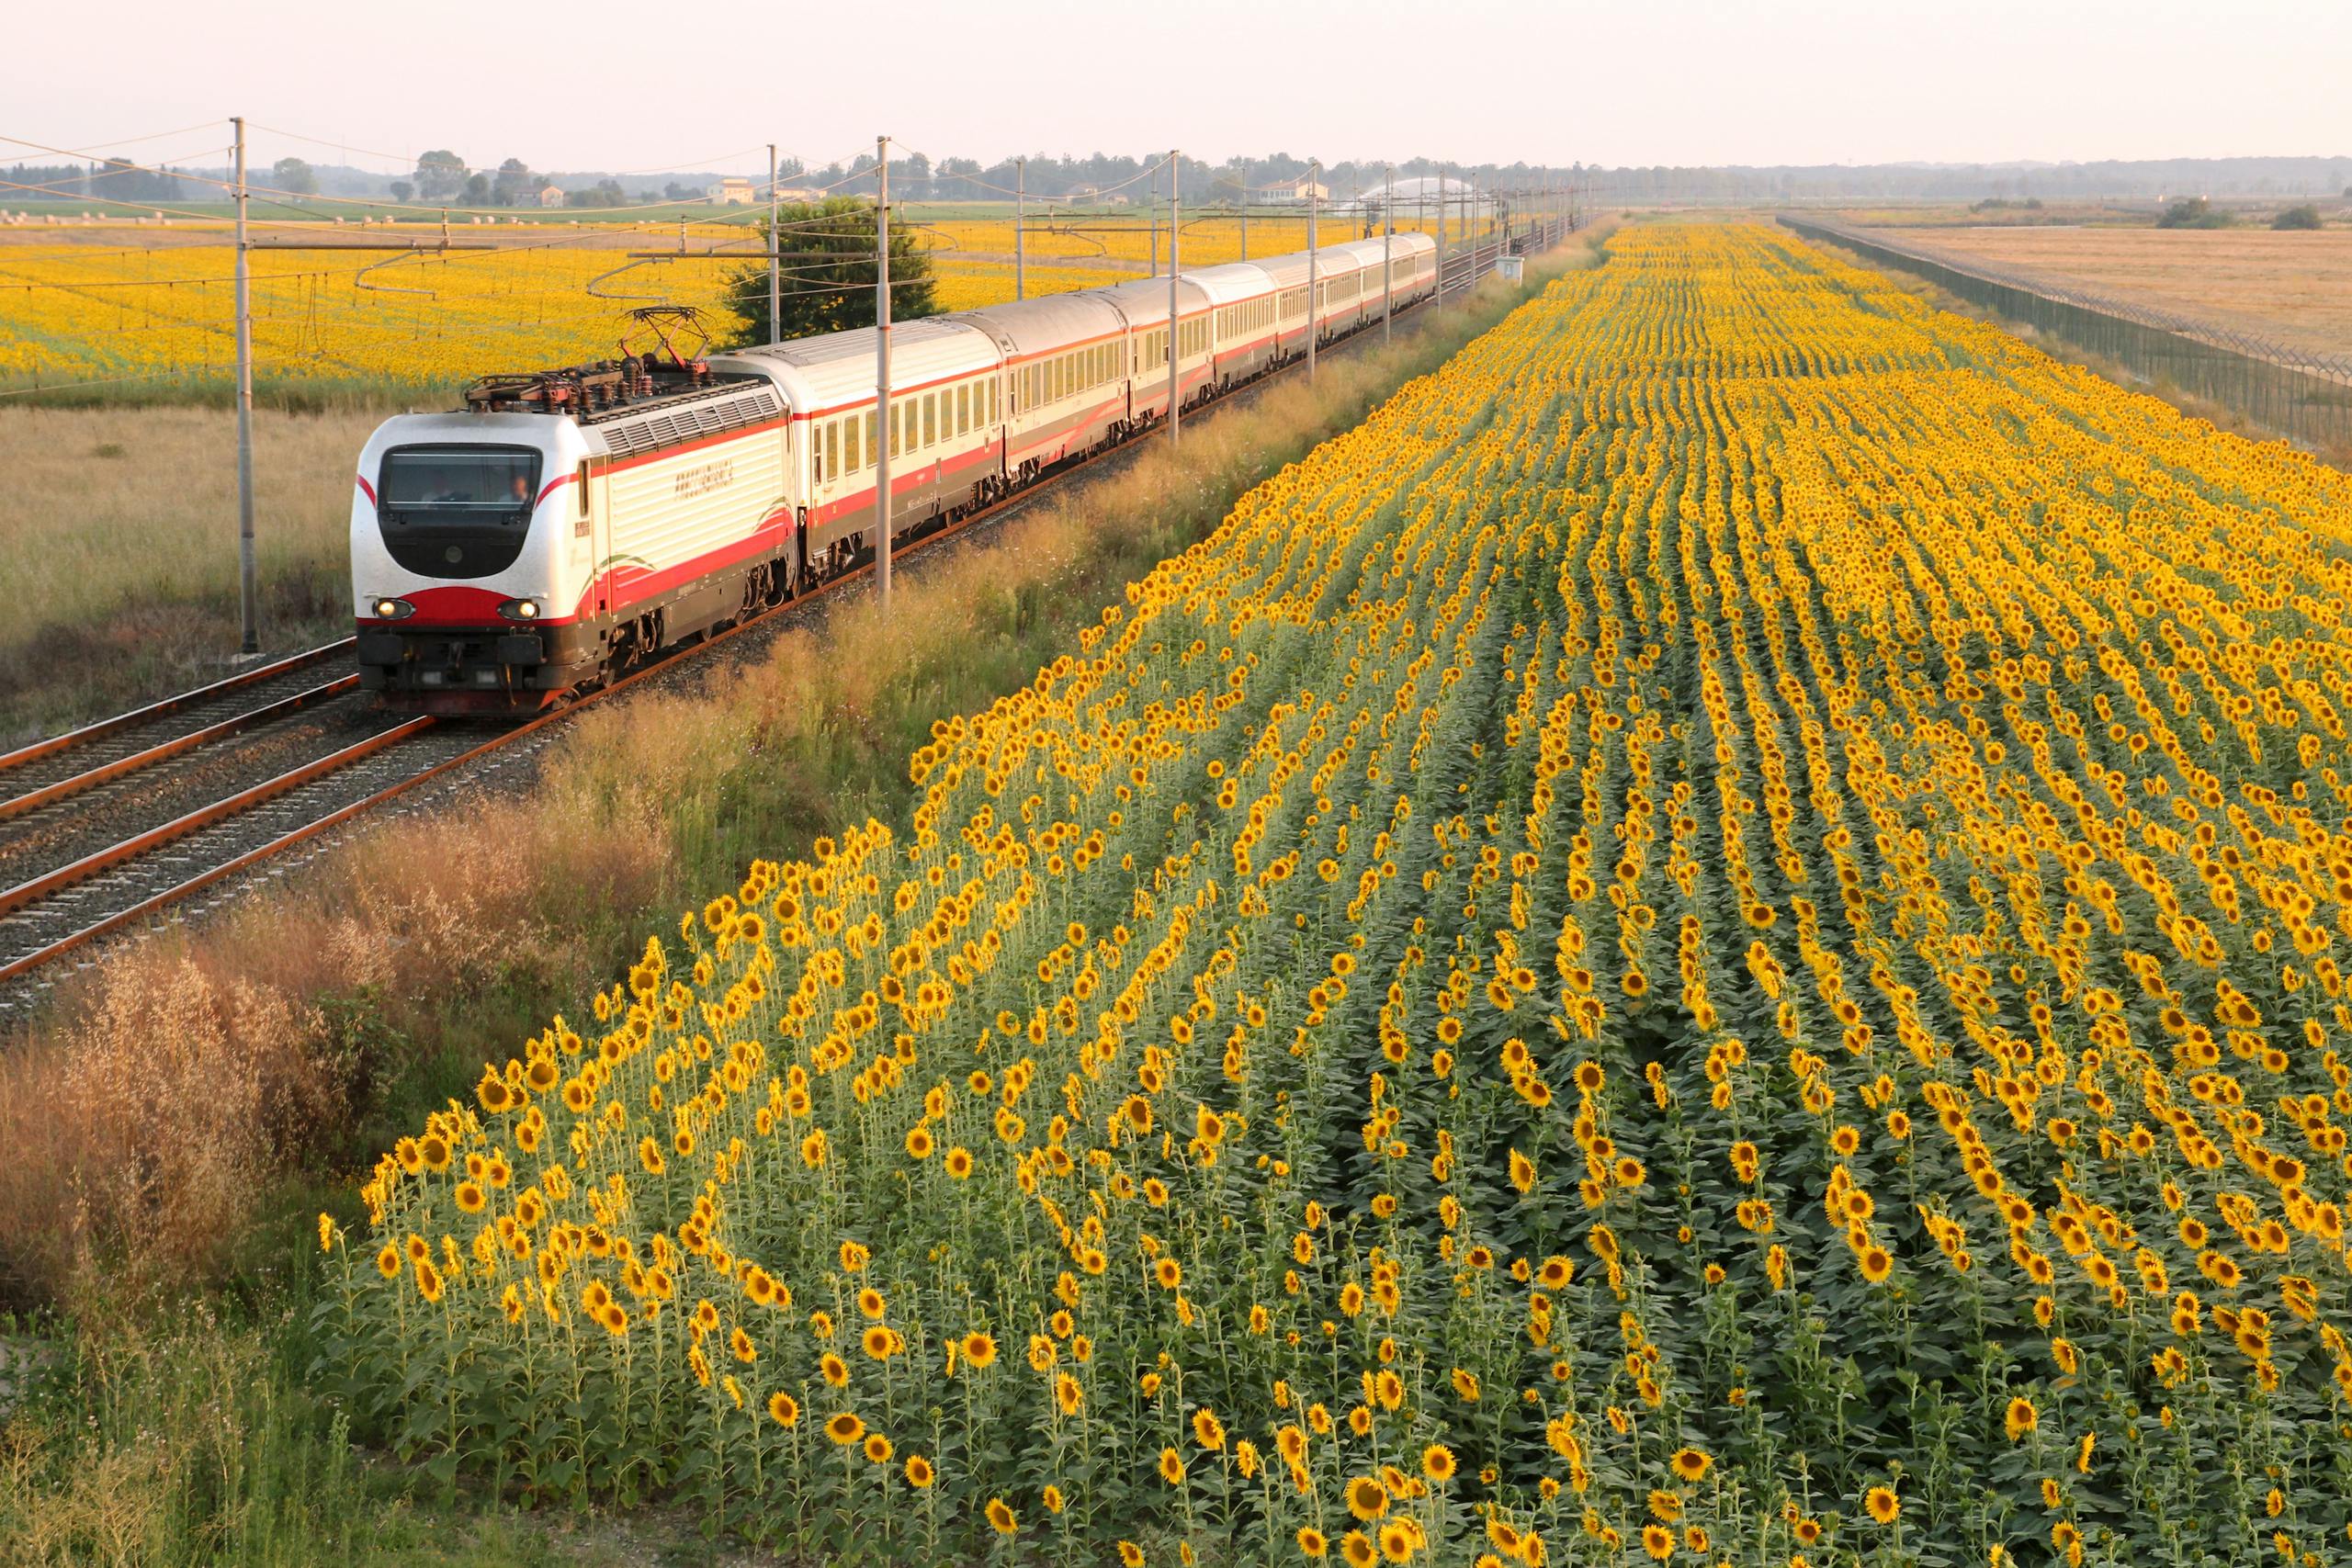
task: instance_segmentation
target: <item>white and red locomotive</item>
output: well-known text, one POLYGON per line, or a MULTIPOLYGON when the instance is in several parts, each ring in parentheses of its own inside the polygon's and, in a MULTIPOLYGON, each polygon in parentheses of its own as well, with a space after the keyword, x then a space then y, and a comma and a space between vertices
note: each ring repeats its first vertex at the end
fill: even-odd
MULTIPOLYGON (((362 683, 398 705, 450 713, 532 709, 621 670, 656 649, 731 622, 854 566, 875 543, 877 444, 890 444, 892 537, 899 540, 984 505, 1166 418, 1170 284, 1162 277, 893 324, 888 430, 877 428, 873 328, 702 357, 669 351, 594 367, 485 380, 469 390, 464 412, 395 416, 376 431, 361 455, 350 528, 362 683)), ((1175 353, 1181 398, 1190 408, 1305 353, 1309 326, 1307 255, 1189 270, 1176 281, 1175 353)), ((1313 330, 1327 342, 1381 318, 1383 242, 1372 239, 1318 248, 1313 330)), ((1392 236, 1393 302, 1398 309, 1435 291, 1435 245, 1426 234, 1392 236)))

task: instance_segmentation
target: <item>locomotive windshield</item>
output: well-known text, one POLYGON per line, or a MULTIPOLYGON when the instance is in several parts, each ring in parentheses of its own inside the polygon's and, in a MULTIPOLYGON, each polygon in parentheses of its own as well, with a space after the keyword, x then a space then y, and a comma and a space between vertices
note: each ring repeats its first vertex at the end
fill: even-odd
POLYGON ((481 578, 506 569, 522 552, 537 489, 541 455, 529 447, 464 446, 397 448, 384 457, 378 490, 379 524, 389 552, 399 565, 418 574, 442 578, 481 578))

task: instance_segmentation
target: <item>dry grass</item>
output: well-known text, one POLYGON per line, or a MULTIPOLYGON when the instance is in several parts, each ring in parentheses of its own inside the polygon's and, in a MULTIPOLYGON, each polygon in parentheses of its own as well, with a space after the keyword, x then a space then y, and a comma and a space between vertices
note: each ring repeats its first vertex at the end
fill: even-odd
POLYGON ((1400 328, 1396 346, 1328 360, 1314 389, 1292 378, 1247 406, 1188 423, 1181 459, 1158 443, 1116 474, 1055 497, 979 547, 910 558, 887 621, 869 594, 849 596, 751 667, 712 676, 704 691, 585 712, 548 756, 532 793, 374 827, 309 871, 212 921, 115 951, 67 986, 41 1026, 0 1050, 0 1297, 86 1303, 149 1284, 199 1281, 216 1272, 291 1171, 350 1168, 384 1141, 379 1122, 396 1095, 456 1091, 562 998, 621 962, 652 910, 766 855, 869 816, 900 821, 911 791, 906 760, 934 721, 1024 682, 1131 577, 1209 530, 1247 487, 1364 414, 1374 400, 1501 316, 1521 295, 1490 283, 1470 308, 1400 328))
POLYGON ((2086 228, 1983 227, 1938 229, 1927 241, 1939 250, 2089 287, 2322 352, 2352 353, 2352 228, 2309 231, 2157 230, 2153 228, 2086 228))
POLYGON ((435 1049, 446 1014, 518 977, 558 987, 590 976, 614 934, 605 915, 642 910, 673 867, 658 811, 672 775, 650 765, 624 789, 582 791, 579 770, 560 770, 537 797, 478 804, 461 814, 396 820, 361 837, 290 889, 255 899, 200 930, 175 931, 113 955, 60 1024, 0 1053, 0 1296, 77 1301, 209 1277, 235 1241, 269 1180, 300 1160, 344 1156, 352 1121, 379 1100, 387 1076, 412 1064, 380 1059, 387 1045, 435 1049))
MULTIPOLYGON (((2115 383, 2157 398, 2187 415, 2206 421, 2219 430, 2253 441, 2281 440, 2281 433, 2260 423, 2243 411, 2187 390, 2169 379, 2151 381, 2112 358, 2088 351, 2061 336, 2044 333, 2031 323, 2013 320, 1964 299, 1903 268, 1883 264, 1875 257, 1816 235, 1807 235, 1806 242, 1853 266, 1871 273, 1892 287, 1937 309, 2000 328, 2060 361, 2085 368, 2115 383)), ((2314 455, 2337 468, 2352 469, 2352 446, 2312 447, 2314 455)))
MULTIPOLYGON (((159 407, 50 410, 0 405, 0 517, 6 517, 6 548, 0 548, 0 600, 12 609, 0 638, 0 748, 217 676, 238 643, 235 417, 229 410, 159 407)), ((303 414, 260 411, 255 423, 256 520, 265 647, 282 652, 346 632, 350 611, 345 569, 353 461, 381 412, 352 411, 303 414)))

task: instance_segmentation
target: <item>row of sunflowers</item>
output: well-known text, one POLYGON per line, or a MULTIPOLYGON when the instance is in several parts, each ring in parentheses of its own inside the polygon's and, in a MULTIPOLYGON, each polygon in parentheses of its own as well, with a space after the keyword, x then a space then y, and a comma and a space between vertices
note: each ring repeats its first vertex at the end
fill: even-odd
POLYGON ((2282 446, 2247 444, 1912 299, 1768 229, 1697 224, 1636 227, 1365 421, 1249 493, 1214 536, 1137 582, 1026 689, 939 724, 910 764, 920 807, 750 869, 380 1159, 352 1231, 323 1216, 325 1381, 397 1451, 552 1500, 683 1499, 712 1530, 798 1552, 912 1562, 1479 1563, 2175 1563, 2352 1561, 2352 1279, 2345 1249, 2352 1026, 2335 942, 2352 936, 2348 480, 2282 446))

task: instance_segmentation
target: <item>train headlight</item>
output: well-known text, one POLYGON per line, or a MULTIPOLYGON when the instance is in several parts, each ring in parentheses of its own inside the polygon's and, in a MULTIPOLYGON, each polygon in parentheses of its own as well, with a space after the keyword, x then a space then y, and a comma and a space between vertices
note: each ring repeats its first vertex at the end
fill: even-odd
POLYGON ((398 597, 385 596, 376 598, 369 602, 369 608, 374 617, 380 620, 398 620, 406 618, 414 614, 415 606, 408 601, 398 597))
POLYGON ((538 619, 543 612, 539 602, 532 598, 506 600, 498 606, 498 613, 504 618, 519 621, 530 621, 538 619))

